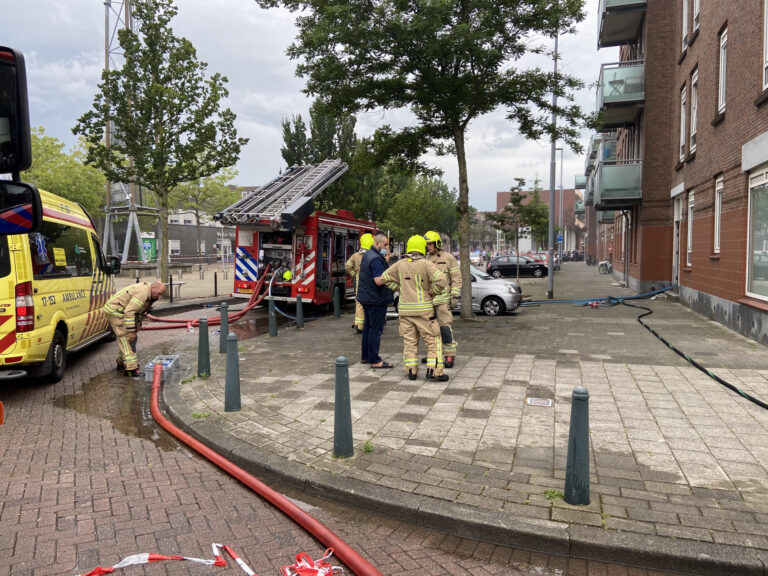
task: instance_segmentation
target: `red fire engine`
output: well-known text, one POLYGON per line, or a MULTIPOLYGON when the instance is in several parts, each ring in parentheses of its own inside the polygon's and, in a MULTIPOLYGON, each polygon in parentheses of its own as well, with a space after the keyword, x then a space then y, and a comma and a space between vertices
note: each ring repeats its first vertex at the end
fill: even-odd
POLYGON ((279 177, 240 200, 217 215, 222 224, 236 225, 235 275, 233 296, 251 297, 257 282, 267 265, 274 276, 266 285, 275 300, 294 301, 299 294, 304 302, 320 305, 332 302, 334 287, 338 285, 343 298, 354 298, 354 285, 345 272, 345 262, 359 247, 359 239, 362 234, 377 230, 373 222, 356 219, 349 210, 338 210, 336 214, 315 212, 313 199, 343 174, 348 167, 339 160, 327 160, 316 166, 294 166, 279 177))

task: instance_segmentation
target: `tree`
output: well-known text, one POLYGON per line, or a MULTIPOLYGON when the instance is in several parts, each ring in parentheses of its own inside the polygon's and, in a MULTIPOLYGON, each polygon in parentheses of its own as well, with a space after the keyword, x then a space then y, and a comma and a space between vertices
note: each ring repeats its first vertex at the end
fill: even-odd
POLYGON ((539 180, 536 178, 529 202, 522 207, 523 219, 530 228, 531 232, 531 236, 539 245, 548 247, 549 219, 549 209, 547 204, 540 200, 540 195, 541 189, 539 185, 539 180))
MULTIPOLYGON (((528 225, 524 219, 525 213, 524 201, 527 196, 522 192, 525 186, 525 179, 521 178, 515 178, 516 184, 510 188, 510 199, 500 213, 488 213, 487 217, 493 224, 496 229, 504 233, 505 239, 513 240, 516 255, 519 255, 519 239, 527 237, 525 226, 528 225)), ((518 261, 516 276, 519 281, 519 260, 518 261)))
POLYGON ((183 182, 196 181, 235 164, 247 139, 238 138, 234 125, 235 115, 229 108, 221 109, 221 99, 228 97, 227 79, 219 74, 206 78, 207 63, 198 61, 194 47, 188 40, 174 35, 169 23, 177 12, 172 0, 133 0, 132 7, 136 30, 121 29, 117 35, 126 61, 121 69, 104 71, 92 109, 80 118, 73 132, 84 136, 88 143, 86 162, 102 171, 110 181, 133 182, 156 194, 160 208, 161 252, 160 276, 165 280, 168 272, 168 214, 171 191, 183 182), (107 122, 113 123, 115 137, 109 146, 102 140, 107 122))
POLYGON ((436 178, 424 175, 411 175, 407 181, 399 184, 390 207, 385 218, 379 221, 379 226, 400 239, 405 239, 415 234, 423 235, 429 230, 434 230, 450 235, 454 234, 456 227, 456 217, 455 210, 456 190, 451 191, 445 183, 436 178))
POLYGON ((296 165, 305 165, 308 161, 308 146, 306 130, 306 126, 300 114, 295 116, 291 120, 284 118, 281 122, 284 143, 281 149, 281 154, 288 168, 296 165))
MULTIPOLYGON (((548 2, 537 0, 444 0, 440 2, 381 0, 256 0, 264 7, 282 5, 301 14, 297 18, 298 36, 288 50, 289 57, 299 60, 297 75, 307 78, 306 93, 319 95, 328 107, 349 112, 408 108, 418 124, 397 130, 385 126, 373 137, 379 147, 418 165, 420 155, 431 149, 456 155, 459 175, 458 217, 462 275, 465 285, 469 286, 469 191, 465 145, 466 132, 471 121, 502 106, 507 109, 507 118, 517 123, 520 133, 529 138, 548 136, 563 139, 572 149, 580 151, 578 122, 586 119, 569 94, 582 83, 568 75, 548 73, 536 68, 519 68, 513 65, 528 53, 544 53, 545 49, 534 40, 535 35, 553 37, 583 18, 583 0, 548 2), (548 117, 553 107, 548 97, 553 92, 566 104, 553 109, 563 121, 555 126, 548 117)), ((462 293, 462 318, 472 317, 469 290, 462 293)))
POLYGON ((68 153, 64 149, 65 144, 55 137, 45 135, 43 127, 33 128, 31 135, 32 161, 30 169, 24 173, 23 179, 40 188, 59 195, 70 200, 81 203, 92 217, 103 216, 106 184, 103 174, 97 170, 84 164, 83 160, 85 153, 81 142, 68 153))
POLYGON ((235 203, 241 196, 238 188, 230 188, 227 184, 237 176, 237 171, 233 168, 228 168, 215 175, 201 178, 197 181, 182 183, 171 192, 169 204, 174 209, 179 209, 193 212, 195 219, 198 255, 200 255, 201 237, 200 229, 202 216, 206 215, 212 217, 225 208, 235 203))

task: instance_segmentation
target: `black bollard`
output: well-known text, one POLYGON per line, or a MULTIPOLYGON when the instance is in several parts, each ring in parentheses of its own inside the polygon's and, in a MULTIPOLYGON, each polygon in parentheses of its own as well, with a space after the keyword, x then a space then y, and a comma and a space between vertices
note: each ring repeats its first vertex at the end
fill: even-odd
POLYGON ((227 302, 222 302, 221 306, 220 325, 220 342, 219 353, 224 354, 227 350, 226 346, 227 344, 227 336, 229 332, 228 327, 228 306, 227 302))
POLYGON ((297 329, 301 330, 304 329, 304 322, 303 305, 301 295, 297 295, 296 302, 296 323, 297 329))
POLYGON ((341 294, 339 285, 334 286, 333 297, 333 302, 334 318, 341 318, 341 294))
POLYGON ((574 505, 588 505, 590 501, 590 483, 589 422, 589 411, 588 407, 589 393, 584 387, 577 387, 572 394, 572 402, 567 457, 564 498, 567 503, 574 505))
POLYGON ((336 368, 334 420, 334 455, 337 457, 352 457, 354 452, 353 443, 349 381, 348 370, 348 361, 346 357, 340 356, 335 361, 336 368))
POLYGON ((268 310, 269 328, 269 335, 275 337, 278 335, 276 312, 275 303, 274 299, 270 297, 269 300, 268 310))
POLYGON ((173 275, 169 275, 169 299, 170 303, 173 303, 173 275))
POLYGON ((225 380, 225 412, 239 411, 241 408, 240 387, 239 370, 238 345, 237 336, 231 332, 227 337, 226 375, 225 380))
POLYGON ((214 297, 217 297, 217 274, 218 273, 214 272, 214 297))
POLYGON ((202 317, 199 321, 199 333, 198 356, 198 365, 197 376, 210 376, 210 354, 208 328, 208 320, 202 317))

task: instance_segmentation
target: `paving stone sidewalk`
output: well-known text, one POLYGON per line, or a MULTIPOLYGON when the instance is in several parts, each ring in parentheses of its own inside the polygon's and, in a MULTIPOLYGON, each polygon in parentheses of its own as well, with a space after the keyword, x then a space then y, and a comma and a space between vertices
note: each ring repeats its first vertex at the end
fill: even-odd
MULTIPOLYGON (((167 384, 163 393, 168 411, 184 428, 250 470, 289 479, 301 487, 331 495, 351 504, 383 510, 419 525, 492 542, 546 552, 698 574, 763 574, 768 553, 768 412, 731 391, 684 361, 637 322, 640 310, 621 305, 595 308, 564 303, 526 307, 505 317, 456 320, 454 328, 460 351, 448 382, 410 381, 401 367, 402 347, 395 321, 389 322, 382 341, 382 355, 397 368, 376 371, 359 362, 360 339, 351 328, 352 312, 307 323, 304 331, 284 326, 277 337, 262 336, 240 342, 241 411, 224 413, 225 357, 218 355, 218 335, 212 333, 212 377, 167 384), (564 488, 571 391, 581 385, 590 392, 591 504, 573 507, 558 497, 564 488), (355 455, 348 459, 333 458, 335 359, 348 357, 355 455), (554 400, 551 407, 526 404, 530 397, 554 400)), ((766 348, 690 311, 669 297, 632 302, 654 310, 645 321, 676 346, 737 387, 768 400, 768 356, 766 348)), ((633 295, 584 263, 566 263, 554 279, 557 299, 633 295)), ((539 299, 546 293, 546 279, 521 281, 525 293, 539 299)), ((186 365, 194 370, 196 350, 185 352, 186 365)))

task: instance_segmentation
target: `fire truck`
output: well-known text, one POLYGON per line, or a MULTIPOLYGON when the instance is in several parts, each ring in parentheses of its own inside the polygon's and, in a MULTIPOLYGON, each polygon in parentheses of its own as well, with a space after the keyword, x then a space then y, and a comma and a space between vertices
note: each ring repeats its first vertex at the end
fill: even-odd
POLYGON ((376 231, 375 223, 355 218, 349 210, 339 210, 334 214, 314 211, 314 199, 347 170, 346 164, 336 159, 329 159, 317 165, 294 166, 264 186, 254 191, 215 216, 223 225, 236 225, 235 275, 233 296, 248 298, 252 296, 257 283, 267 266, 272 277, 264 285, 275 300, 294 301, 300 295, 303 302, 319 305, 326 305, 332 302, 334 288, 338 285, 343 299, 354 299, 354 284, 345 271, 345 262, 359 247, 359 239, 362 234, 376 231))

